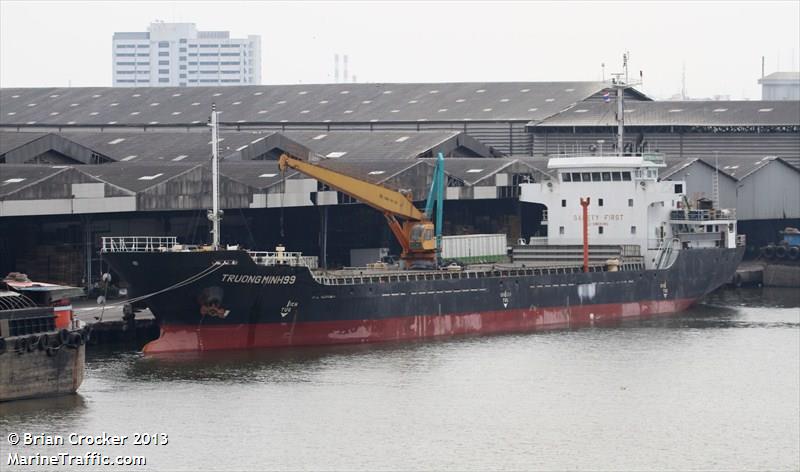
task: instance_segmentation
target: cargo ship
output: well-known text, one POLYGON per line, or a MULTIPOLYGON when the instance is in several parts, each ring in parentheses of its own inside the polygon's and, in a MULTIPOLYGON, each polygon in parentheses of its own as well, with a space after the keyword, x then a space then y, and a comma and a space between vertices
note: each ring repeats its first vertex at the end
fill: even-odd
MULTIPOLYGON (((623 122, 619 122, 618 145, 609 155, 596 148, 584 154, 555 156, 548 161, 548 180, 521 185, 520 200, 545 205, 546 238, 533 238, 515 247, 509 264, 440 265, 443 176, 443 158, 439 158, 425 212, 418 210, 407 195, 325 169, 324 162, 315 164, 282 155, 281 168, 290 167, 383 212, 403 251, 401 268, 375 267, 326 270, 317 268, 316 258, 277 247, 275 251, 259 252, 219 244, 219 212, 217 207, 216 112, 211 110, 214 207, 210 213, 214 240, 210 246, 187 246, 168 236, 103 237, 102 256, 128 284, 131 295, 149 308, 160 324, 161 336, 144 347, 145 353, 397 341, 459 335, 522 332, 585 326, 631 318, 644 318, 680 312, 731 279, 744 253, 744 239, 737 234, 734 210, 689 205, 684 181, 659 181, 658 171, 666 165, 661 154, 623 147, 623 122)), ((631 86, 619 80, 614 83, 621 118, 623 90, 631 86)))

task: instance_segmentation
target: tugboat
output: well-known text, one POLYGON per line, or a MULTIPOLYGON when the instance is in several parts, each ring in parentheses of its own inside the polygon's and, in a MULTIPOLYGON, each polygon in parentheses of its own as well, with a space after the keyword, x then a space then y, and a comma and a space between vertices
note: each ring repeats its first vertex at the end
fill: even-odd
POLYGON ((21 284, 25 290, 38 286, 43 287, 52 295, 58 293, 57 299, 51 299, 63 308, 66 298, 82 292, 79 288, 32 282, 20 274, 12 274, 0 282, 0 402, 75 393, 83 381, 85 361, 85 344, 89 336, 89 329, 67 315, 57 315, 55 307, 48 303, 38 303, 26 294, 30 290, 18 291, 21 284))
POLYGON ((144 353, 392 341, 456 335, 520 332, 584 326, 630 318, 644 318, 678 313, 731 279, 744 253, 744 238, 737 235, 734 210, 689 207, 685 182, 658 180, 658 170, 666 166, 660 154, 624 148, 623 93, 630 85, 621 73, 612 84, 616 90, 619 125, 618 145, 611 155, 595 151, 581 155, 559 155, 549 160, 550 180, 521 185, 521 200, 546 205, 548 236, 516 248, 512 263, 442 268, 439 262, 444 160, 440 156, 424 212, 416 208, 408 195, 327 169, 322 161, 316 164, 283 155, 279 166, 297 170, 382 212, 403 250, 401 269, 374 268, 318 270, 315 258, 278 248, 272 253, 220 246, 216 149, 216 111, 211 113, 213 187, 213 244, 204 247, 180 245, 174 236, 103 237, 103 257, 129 284, 130 293, 147 305, 161 326, 161 337, 145 346, 144 353))

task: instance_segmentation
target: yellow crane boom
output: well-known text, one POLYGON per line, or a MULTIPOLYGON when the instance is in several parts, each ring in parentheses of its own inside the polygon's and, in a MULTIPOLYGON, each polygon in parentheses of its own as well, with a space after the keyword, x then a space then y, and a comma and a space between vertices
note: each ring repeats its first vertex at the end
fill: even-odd
POLYGON ((390 228, 403 249, 402 258, 408 267, 427 267, 435 264, 436 252, 436 244, 433 233, 434 226, 422 211, 414 207, 411 197, 397 191, 297 159, 283 153, 279 159, 279 168, 283 172, 288 168, 294 169, 360 201, 384 213, 390 228), (404 218, 404 222, 400 223, 396 217, 404 218))
POLYGON ((279 160, 279 167, 282 172, 289 168, 294 169, 360 201, 381 211, 391 213, 409 220, 420 221, 426 219, 424 214, 414 206, 409 197, 397 191, 343 174, 332 170, 291 157, 286 154, 282 154, 279 160))

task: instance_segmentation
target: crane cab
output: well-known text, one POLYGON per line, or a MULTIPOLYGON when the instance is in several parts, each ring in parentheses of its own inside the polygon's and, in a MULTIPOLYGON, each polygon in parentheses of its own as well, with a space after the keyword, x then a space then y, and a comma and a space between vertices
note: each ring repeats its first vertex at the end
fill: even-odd
POLYGON ((434 232, 434 224, 428 220, 424 222, 411 223, 410 226, 409 236, 410 248, 413 251, 435 251, 436 247, 436 242, 434 232))

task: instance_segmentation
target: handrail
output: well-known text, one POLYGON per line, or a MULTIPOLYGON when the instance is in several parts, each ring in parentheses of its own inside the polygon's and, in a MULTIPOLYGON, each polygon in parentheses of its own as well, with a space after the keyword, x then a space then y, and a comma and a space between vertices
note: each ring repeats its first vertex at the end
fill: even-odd
POLYGON ((101 252, 163 252, 171 250, 177 245, 177 237, 173 236, 115 236, 113 237, 102 237, 102 245, 101 252))

